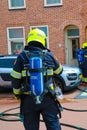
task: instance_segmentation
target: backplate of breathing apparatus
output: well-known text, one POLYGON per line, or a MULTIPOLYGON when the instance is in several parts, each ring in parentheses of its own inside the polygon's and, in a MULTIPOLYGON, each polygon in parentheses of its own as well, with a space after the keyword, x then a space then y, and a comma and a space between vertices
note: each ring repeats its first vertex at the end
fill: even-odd
POLYGON ((44 56, 43 52, 37 52, 33 53, 35 52, 32 53, 28 51, 25 51, 25 53, 28 59, 28 64, 24 66, 26 66, 26 72, 27 80, 29 80, 29 92, 30 91, 32 96, 33 96, 36 101, 35 100, 36 104, 40 104, 41 103, 40 98, 40 97, 44 90, 44 78, 43 74, 44 70, 43 65, 43 56, 44 56), (28 75, 29 72, 29 76, 28 75), (27 78, 29 77, 29 79, 27 78))

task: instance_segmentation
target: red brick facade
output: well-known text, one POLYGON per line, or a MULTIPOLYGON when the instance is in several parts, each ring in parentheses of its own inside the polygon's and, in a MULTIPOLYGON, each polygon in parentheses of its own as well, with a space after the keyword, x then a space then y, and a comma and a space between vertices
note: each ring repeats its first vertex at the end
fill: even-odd
POLYGON ((78 28, 80 33, 80 37, 79 39, 80 45, 85 41, 87 41, 87 0, 63 0, 63 5, 61 6, 49 7, 45 7, 44 4, 44 0, 26 0, 26 7, 25 9, 15 10, 9 10, 8 7, 8 0, 0 0, 0 54, 8 54, 8 50, 7 31, 7 27, 18 27, 23 26, 25 29, 25 39, 27 36, 27 34, 29 30, 30 26, 35 26, 46 25, 48 26, 49 36, 49 48, 53 51, 56 56, 61 62, 61 63, 65 63, 65 29, 69 26, 73 25, 77 27, 78 28), (62 47, 58 48, 60 47, 58 46, 61 42, 62 47))

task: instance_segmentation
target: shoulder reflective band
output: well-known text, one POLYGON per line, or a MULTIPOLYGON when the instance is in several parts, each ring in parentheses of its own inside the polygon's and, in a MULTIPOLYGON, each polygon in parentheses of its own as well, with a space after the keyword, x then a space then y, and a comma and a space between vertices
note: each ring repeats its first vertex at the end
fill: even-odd
POLYGON ((60 74, 60 73, 62 70, 62 65, 60 63, 60 66, 53 72, 56 74, 60 74))
POLYGON ((21 79, 21 73, 17 72, 14 70, 12 70, 11 75, 13 77, 17 79, 21 79))

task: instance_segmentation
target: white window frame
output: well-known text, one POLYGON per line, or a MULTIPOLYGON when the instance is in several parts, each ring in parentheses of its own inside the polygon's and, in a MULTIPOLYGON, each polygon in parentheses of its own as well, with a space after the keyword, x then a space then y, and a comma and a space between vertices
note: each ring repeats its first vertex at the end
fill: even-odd
POLYGON ((36 28, 45 27, 47 28, 47 48, 49 48, 49 36, 48 25, 39 25, 35 26, 30 26, 30 30, 32 30, 32 28, 36 28))
POLYGON ((59 6, 63 5, 63 1, 61 0, 61 2, 60 3, 48 4, 47 5, 47 0, 44 0, 44 5, 45 7, 54 6, 59 6))
POLYGON ((24 6, 20 6, 12 7, 11 4, 11 0, 8 0, 8 5, 9 9, 22 9, 26 8, 26 0, 24 0, 24 6))
POLYGON ((23 27, 7 27, 7 36, 8 48, 8 54, 11 54, 11 43, 12 41, 17 42, 23 42, 25 47, 25 28, 23 27), (9 38, 9 29, 16 29, 20 28, 18 29, 22 28, 23 30, 23 38, 9 38))
MULTIPOLYGON (((67 37, 70 38, 79 38, 80 36, 79 35, 73 36, 68 36, 68 31, 67 33, 67 37)), ((66 29, 68 30, 66 31, 76 29, 78 28, 73 27, 72 28, 70 27, 66 29)), ((79 30, 80 29, 78 29, 78 30, 79 30)))

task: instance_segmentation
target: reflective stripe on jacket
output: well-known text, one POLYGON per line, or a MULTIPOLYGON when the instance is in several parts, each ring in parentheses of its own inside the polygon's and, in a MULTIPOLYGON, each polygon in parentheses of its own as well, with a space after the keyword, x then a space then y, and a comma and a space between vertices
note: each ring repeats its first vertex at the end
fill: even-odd
MULTIPOLYGON (((17 72, 14 70, 12 70, 11 75, 13 77, 17 79, 21 79, 22 77, 26 77, 27 75, 30 76, 30 75, 29 71, 26 76, 26 70, 22 70, 22 73, 17 72)), ((43 75, 46 76, 46 75, 51 76, 53 75, 53 69, 47 69, 46 73, 45 71, 43 75)))
MULTIPOLYGON (((19 54, 15 63, 13 69, 11 73, 12 81, 12 85, 14 93, 15 94, 20 94, 21 85, 25 80, 26 76, 30 76, 29 70, 27 74, 24 64, 25 62, 27 63, 29 62, 29 58, 28 60, 24 52, 24 51, 20 54, 19 54)), ((48 67, 47 71, 44 71, 43 74, 44 76, 48 76, 49 78, 53 76, 55 74, 59 74, 61 73, 63 69, 62 70, 62 65, 57 61, 55 59, 52 53, 51 52, 47 52, 46 56, 44 57, 44 61, 42 62, 45 62, 48 66, 48 67)), ((30 92, 24 92, 27 94, 30 92)))

